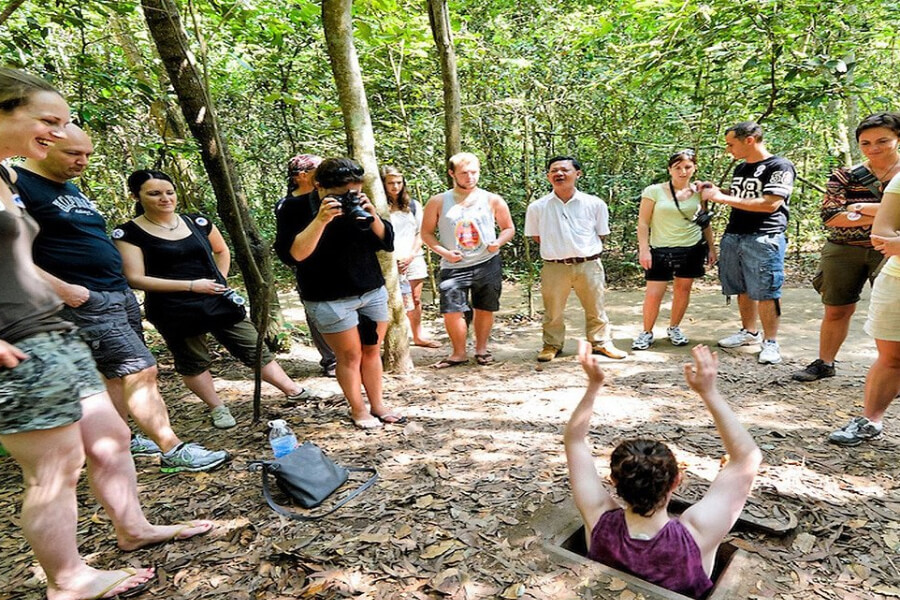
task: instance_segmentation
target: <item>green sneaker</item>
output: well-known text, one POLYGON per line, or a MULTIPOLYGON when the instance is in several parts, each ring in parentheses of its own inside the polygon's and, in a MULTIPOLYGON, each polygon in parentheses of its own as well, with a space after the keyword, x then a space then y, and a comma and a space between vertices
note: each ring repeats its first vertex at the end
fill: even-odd
POLYGON ((195 443, 182 443, 171 450, 161 455, 160 464, 162 473, 173 473, 185 471, 196 472, 211 470, 227 461, 229 457, 228 451, 210 451, 195 443))

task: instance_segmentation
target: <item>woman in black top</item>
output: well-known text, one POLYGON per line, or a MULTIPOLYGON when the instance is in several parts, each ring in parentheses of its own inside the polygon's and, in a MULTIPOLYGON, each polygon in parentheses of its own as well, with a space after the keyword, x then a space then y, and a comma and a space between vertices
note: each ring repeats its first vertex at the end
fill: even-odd
POLYGON ((381 219, 369 199, 362 191, 364 170, 354 161, 344 158, 330 158, 321 163, 315 173, 316 190, 307 195, 286 199, 277 216, 278 229, 275 248, 282 260, 296 265, 298 284, 308 319, 312 319, 337 356, 337 379, 351 407, 351 418, 356 426, 363 429, 374 429, 385 423, 404 423, 406 418, 389 410, 382 402, 382 369, 380 346, 388 325, 387 294, 376 251, 393 251, 393 229, 390 223, 381 219), (367 408, 361 392, 361 384, 370 402, 367 408))
MULTIPOLYGON (((227 286, 226 278, 230 267, 230 252, 219 230, 203 215, 181 215, 176 212, 177 198, 172 180, 163 172, 139 169, 128 178, 129 189, 137 203, 137 217, 113 230, 113 237, 123 259, 124 273, 131 287, 146 291, 145 306, 147 319, 156 326, 173 355, 176 371, 181 374, 185 385, 208 405, 213 425, 219 428, 234 427, 235 419, 216 392, 209 369, 212 362, 207 346, 207 334, 211 334, 234 356, 250 367, 255 363, 257 332, 242 310, 243 299, 227 286)), ((289 378, 267 350, 263 347, 262 378, 282 391, 289 400, 306 399, 310 393, 289 378)))

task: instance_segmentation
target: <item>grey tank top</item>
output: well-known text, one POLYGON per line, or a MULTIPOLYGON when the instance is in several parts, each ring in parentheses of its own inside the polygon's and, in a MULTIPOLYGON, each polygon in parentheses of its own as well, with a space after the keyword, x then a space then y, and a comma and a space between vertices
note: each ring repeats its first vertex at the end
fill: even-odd
POLYGON ((495 220, 487 192, 479 188, 470 194, 465 203, 456 203, 451 189, 443 194, 442 209, 438 226, 441 245, 451 251, 458 250, 464 255, 461 261, 452 264, 442 257, 441 269, 456 269, 474 266, 486 262, 497 254, 488 252, 487 245, 497 239, 495 220))
POLYGON ((17 191, 4 167, 0 165, 0 176, 12 193, 15 210, 8 210, 5 205, 0 205, 0 279, 3 283, 0 287, 0 339, 13 343, 40 332, 70 329, 70 325, 55 315, 63 304, 51 288, 38 274, 32 261, 32 244, 39 230, 35 221, 26 213, 17 191))

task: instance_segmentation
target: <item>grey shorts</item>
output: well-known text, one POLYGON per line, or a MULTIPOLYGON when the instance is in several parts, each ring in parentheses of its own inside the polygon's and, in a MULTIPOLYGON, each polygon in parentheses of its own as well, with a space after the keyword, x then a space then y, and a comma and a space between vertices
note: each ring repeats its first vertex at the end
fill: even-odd
MULTIPOLYGON (((212 335, 217 340, 236 358, 249 367, 254 366, 256 354, 257 332, 253 325, 246 319, 228 327, 214 330, 206 334, 185 338, 173 338, 169 336, 163 336, 167 346, 173 356, 175 369, 179 374, 187 376, 199 375, 208 369, 213 361, 208 348, 208 335, 212 335)), ((263 343, 262 352, 262 365, 265 366, 273 360, 273 356, 263 343)))
POLYGON ((752 300, 761 301, 781 298, 781 290, 784 280, 784 260, 786 248, 786 240, 784 234, 741 234, 725 233, 720 242, 719 265, 719 273, 723 294, 727 296, 746 294, 752 300))
POLYGON ((19 341, 14 345, 29 356, 13 369, 0 368, 0 433, 5 435, 61 427, 78 421, 82 417, 81 399, 106 391, 105 386, 98 373, 90 351, 75 332, 61 332, 55 331, 36 334, 19 341))
POLYGON ((108 379, 117 378, 136 373, 155 365, 156 361, 144 342, 140 308, 132 291, 129 289, 119 292, 91 291, 87 301, 76 308, 65 306, 59 315, 78 326, 81 336, 90 349, 97 364, 97 369, 108 379))
POLYGON ((487 261, 473 266, 456 269, 441 269, 439 289, 440 293, 440 314, 467 312, 470 308, 469 297, 471 294, 471 308, 479 310, 494 312, 498 311, 500 306, 499 302, 502 288, 502 266, 499 253, 487 261))
POLYGON ((324 334, 330 334, 339 333, 357 327, 361 315, 376 323, 389 321, 389 317, 387 292, 384 285, 359 296, 352 296, 329 301, 317 301, 303 300, 307 318, 312 320, 320 332, 324 334))

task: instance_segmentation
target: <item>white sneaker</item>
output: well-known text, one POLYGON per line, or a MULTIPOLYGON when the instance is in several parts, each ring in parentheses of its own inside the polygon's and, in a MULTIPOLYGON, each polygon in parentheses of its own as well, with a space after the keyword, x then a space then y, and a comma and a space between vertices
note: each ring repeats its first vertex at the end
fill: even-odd
POLYGON ((672 345, 677 346, 683 346, 689 344, 690 340, 682 331, 679 326, 675 326, 667 328, 667 335, 672 345))
POLYGON ((633 341, 631 346, 632 350, 646 350, 653 344, 654 340, 654 336, 652 332, 646 331, 642 331, 633 341))
POLYGON ((213 426, 220 429, 227 429, 236 426, 236 421, 230 412, 227 406, 223 404, 216 407, 210 411, 210 416, 213 426))
POLYGON ((779 364, 782 360, 777 341, 771 340, 762 340, 762 348, 757 360, 761 364, 779 364))
POLYGON ((737 333, 722 339, 718 340, 718 346, 726 348, 733 348, 748 345, 758 344, 762 342, 762 335, 760 331, 755 334, 752 334, 743 328, 737 333))

